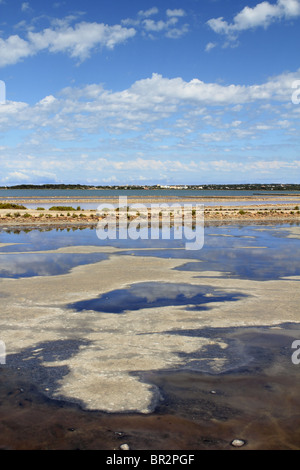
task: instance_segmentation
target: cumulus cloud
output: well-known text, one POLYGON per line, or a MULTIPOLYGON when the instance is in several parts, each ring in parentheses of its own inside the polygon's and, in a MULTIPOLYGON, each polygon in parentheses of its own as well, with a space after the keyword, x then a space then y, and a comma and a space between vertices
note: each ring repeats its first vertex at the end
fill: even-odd
POLYGON ((13 35, 5 39, 0 38, 0 66, 2 67, 8 65, 14 64, 25 58, 35 54, 35 50, 32 46, 28 41, 24 40, 17 35, 13 35))
POLYGON ((97 181, 97 174, 107 179, 114 175, 126 178, 125 183, 140 177, 152 178, 156 181, 170 177, 171 173, 178 176, 193 175, 194 171, 264 171, 296 171, 299 167, 296 156, 299 132, 299 117, 296 112, 298 108, 291 103, 291 85, 300 75, 300 70, 273 77, 261 84, 244 85, 209 83, 196 79, 187 82, 180 77, 170 79, 158 74, 137 81, 127 88, 116 92, 106 89, 100 84, 92 84, 82 87, 67 87, 54 96, 50 94, 33 104, 9 101, 0 106, 0 132, 9 136, 11 130, 16 130, 13 143, 0 147, 0 160, 3 170, 1 177, 4 184, 20 181, 44 181, 48 177, 54 179, 64 174, 71 179, 97 181), (284 142, 283 136, 288 136, 288 146, 295 146, 294 158, 282 158, 281 153, 286 156, 286 145, 279 149, 277 138, 284 142), (269 132, 271 137, 273 161, 277 162, 275 166, 265 161, 265 145, 269 132), (230 151, 232 158, 228 162, 224 156, 230 151), (253 158, 252 149, 256 156, 261 151, 261 158, 253 158), (251 158, 245 163, 246 156, 251 158), (33 174, 38 168, 39 174, 33 174), (264 119, 261 113, 262 106, 264 119))
POLYGON ((141 10, 138 14, 138 16, 136 19, 132 18, 123 19, 121 23, 126 26, 133 26, 141 30, 143 34, 151 38, 156 37, 152 34, 162 33, 169 38, 176 39, 187 33, 189 26, 187 23, 179 24, 180 18, 186 15, 185 11, 182 9, 167 9, 165 13, 165 19, 153 19, 152 16, 157 15, 160 11, 155 7, 145 11, 141 10))
MULTIPOLYGON (((138 12, 136 19, 122 19, 121 24, 111 25, 95 22, 77 21, 79 16, 71 15, 62 19, 53 19, 49 27, 36 31, 33 25, 29 26, 23 19, 16 27, 24 29, 24 37, 17 35, 12 35, 7 38, 0 38, 0 67, 15 64, 42 51, 47 51, 51 53, 64 53, 75 59, 82 61, 90 57, 92 53, 102 48, 112 49, 116 46, 124 43, 129 39, 134 37, 139 32, 150 37, 161 33, 169 38, 176 39, 188 32, 188 23, 180 24, 180 18, 186 14, 182 9, 167 10, 164 19, 153 19, 159 12, 158 8, 154 7, 147 10, 138 12)), ((27 11, 30 7, 28 2, 23 2, 21 7, 23 11, 27 11)))
MULTIPOLYGON (((231 124, 220 126, 218 115, 205 110, 210 107, 231 107, 236 110, 246 105, 262 105, 276 103, 281 106, 291 103, 291 96, 292 84, 300 75, 300 68, 297 72, 284 74, 271 78, 264 83, 244 86, 235 84, 223 85, 216 83, 207 83, 197 79, 186 81, 180 77, 170 79, 158 74, 154 74, 149 78, 136 81, 132 86, 122 91, 114 92, 104 89, 102 85, 95 84, 79 88, 69 87, 63 90, 57 96, 49 95, 40 100, 33 106, 23 103, 8 101, 0 107, 0 131, 4 132, 8 129, 17 126, 21 129, 34 129, 37 133, 36 138, 39 142, 40 136, 38 130, 49 131, 49 137, 54 136, 60 140, 78 140, 81 134, 96 134, 100 131, 118 135, 130 132, 137 132, 162 120, 168 119, 172 116, 179 116, 183 107, 189 113, 186 126, 180 125, 181 131, 187 134, 192 131, 193 119, 201 119, 205 125, 226 129, 230 127, 237 137, 245 136, 245 130, 239 129, 242 122, 239 118, 235 118, 231 124)), ((205 135, 206 139, 221 140, 223 135, 209 132, 205 135)), ((282 114, 281 120, 286 120, 284 128, 287 128, 288 118, 282 114)), ((145 136, 152 132, 148 128, 145 136)))
POLYGON ((21 60, 34 55, 43 50, 47 50, 53 53, 63 52, 68 54, 73 58, 83 60, 89 57, 92 50, 98 47, 105 47, 112 50, 116 45, 124 43, 128 39, 133 37, 136 33, 135 28, 129 28, 119 25, 114 25, 110 26, 102 23, 79 22, 73 26, 69 25, 69 20, 59 20, 50 27, 38 32, 28 31, 26 40, 17 35, 10 36, 6 39, 0 38, 0 66, 3 67, 7 65, 15 64, 21 60))
POLYGON ((277 0, 277 2, 272 4, 267 1, 262 2, 253 7, 246 6, 234 17, 232 22, 228 23, 223 17, 209 19, 207 23, 213 31, 219 34, 223 34, 233 38, 242 31, 259 27, 263 27, 266 28, 276 21, 293 19, 300 16, 300 0, 277 0))
POLYGON ((151 19, 147 19, 143 21, 143 25, 144 25, 146 31, 152 31, 159 32, 157 31, 167 30, 172 26, 173 26, 178 22, 178 18, 173 17, 167 21, 159 20, 160 21, 155 21, 151 19))
POLYGON ((71 26, 66 27, 64 26, 54 29, 48 28, 39 33, 29 32, 28 37, 30 42, 36 50, 48 49, 51 52, 68 52, 73 57, 81 59, 86 59, 89 55, 91 50, 97 46, 104 46, 111 49, 116 45, 125 41, 129 38, 134 36, 136 32, 133 28, 125 28, 120 25, 109 26, 101 23, 80 22, 73 27, 71 26))
POLYGON ((223 85, 216 83, 206 83, 198 79, 193 79, 187 83, 181 78, 168 79, 158 74, 153 74, 151 78, 136 81, 128 91, 128 92, 151 97, 152 102, 156 103, 164 101, 169 104, 181 101, 185 101, 205 105, 217 105, 228 104, 233 105, 246 103, 250 103, 256 101, 264 101, 268 102, 272 100, 283 101, 290 101, 292 84, 300 74, 300 69, 294 73, 288 73, 273 77, 263 84, 246 86, 230 84, 231 85, 223 85))

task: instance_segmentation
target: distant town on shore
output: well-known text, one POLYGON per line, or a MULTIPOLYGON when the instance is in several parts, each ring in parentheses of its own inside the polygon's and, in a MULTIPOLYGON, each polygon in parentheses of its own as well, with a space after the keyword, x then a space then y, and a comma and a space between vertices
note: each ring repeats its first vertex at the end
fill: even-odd
POLYGON ((253 190, 261 191, 265 190, 266 191, 300 191, 300 184, 254 184, 224 184, 182 185, 178 184, 164 185, 160 184, 152 185, 135 185, 131 184, 125 185, 96 185, 74 184, 51 184, 47 183, 38 185, 34 184, 25 184, 9 186, 0 186, 2 190, 8 189, 19 190, 36 189, 53 190, 57 189, 62 190, 106 190, 104 189, 113 190, 168 190, 172 189, 181 190, 245 190, 255 191, 253 190))

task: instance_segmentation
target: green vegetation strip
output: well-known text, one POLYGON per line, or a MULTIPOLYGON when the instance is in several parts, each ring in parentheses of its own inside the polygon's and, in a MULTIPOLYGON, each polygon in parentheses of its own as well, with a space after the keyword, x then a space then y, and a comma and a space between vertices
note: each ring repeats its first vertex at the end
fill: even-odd
MULTIPOLYGON (((75 211, 76 209, 70 206, 53 206, 48 210, 55 211, 75 211)), ((78 209, 76 210, 81 210, 79 209, 78 209)))
POLYGON ((18 209, 23 210, 21 209, 25 210, 28 209, 25 206, 12 203, 0 203, 0 209, 18 209))

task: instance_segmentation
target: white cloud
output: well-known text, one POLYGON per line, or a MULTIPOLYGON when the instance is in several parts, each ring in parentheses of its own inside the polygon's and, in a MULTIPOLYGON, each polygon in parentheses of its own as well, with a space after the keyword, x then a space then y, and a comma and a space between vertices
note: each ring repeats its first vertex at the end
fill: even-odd
POLYGON ((300 0, 277 0, 277 2, 272 4, 267 1, 262 2, 253 7, 244 7, 233 19, 232 24, 225 21, 223 17, 213 18, 206 23, 217 33, 226 35, 235 38, 239 32, 260 27, 267 28, 272 23, 283 19, 287 20, 300 17, 300 0))
POLYGON ((244 85, 208 83, 195 79, 187 82, 180 77, 171 79, 155 74, 146 79, 136 81, 129 88, 116 92, 105 89, 102 84, 93 84, 80 88, 68 87, 56 95, 45 96, 34 105, 9 101, 0 107, 0 132, 8 136, 5 147, 0 148, 0 159, 3 170, 1 177, 6 184, 21 181, 36 182, 61 180, 60 175, 75 181, 96 181, 99 175, 98 184, 115 176, 121 182, 137 181, 138 177, 160 181, 160 173, 164 181, 171 177, 192 179, 194 175, 213 174, 241 173, 278 172, 288 172, 292 176, 299 168, 297 153, 299 146, 299 116, 293 112, 298 107, 291 104, 292 82, 300 77, 300 70, 273 77, 262 84, 244 85), (272 152, 272 159, 268 160, 265 144, 269 141, 272 152), (14 130, 14 140, 9 144, 10 130, 14 130), (230 160, 225 156, 230 154, 230 160))
POLYGON ((173 39, 175 39, 179 38, 188 32, 189 28, 189 26, 188 24, 184 24, 179 28, 172 28, 168 31, 166 33, 166 37, 173 39))
POLYGON ((166 12, 166 18, 162 19, 157 19, 155 20, 150 17, 159 13, 159 10, 155 7, 145 11, 141 10, 138 14, 138 18, 136 19, 128 18, 121 21, 122 24, 126 26, 133 26, 136 28, 141 30, 142 34, 152 39, 155 37, 153 34, 163 33, 167 37, 172 39, 176 39, 187 33, 189 26, 187 23, 183 24, 178 24, 181 17, 185 16, 185 11, 181 9, 173 9, 175 10, 167 9, 166 12))
MULTIPOLYGON (((180 17, 184 16, 185 12, 181 9, 167 10, 166 14, 167 18, 155 20, 150 17, 160 12, 154 7, 144 11, 139 11, 136 19, 122 19, 121 24, 109 25, 102 23, 81 21, 76 23, 80 14, 68 16, 62 19, 53 19, 49 27, 36 31, 33 24, 29 25, 23 20, 15 26, 24 30, 24 36, 12 35, 7 38, 0 38, 0 67, 15 64, 24 59, 33 56, 42 51, 48 51, 52 53, 64 53, 75 59, 82 61, 90 57, 91 53, 102 48, 112 49, 116 46, 125 42, 136 35, 138 31, 151 37, 155 34, 161 33, 170 38, 175 39, 180 37, 188 32, 188 24, 179 24, 180 17)), ((28 11, 30 7, 28 2, 22 2, 22 11, 28 11)))
POLYGON ((77 181, 93 181, 99 184, 103 183, 110 184, 141 181, 151 180, 155 181, 164 180, 170 182, 171 175, 181 178, 193 178, 193 175, 215 174, 225 175, 232 172, 239 175, 244 173, 278 175, 287 170, 292 174, 300 168, 300 160, 269 159, 253 159, 242 161, 223 158, 209 160, 202 157, 195 160, 189 157, 185 161, 175 158, 166 158, 161 157, 153 158, 130 158, 126 160, 99 157, 91 158, 82 160, 78 159, 75 166, 67 158, 67 165, 61 165, 59 157, 49 162, 46 158, 42 163, 40 169, 36 171, 37 157, 24 169, 24 160, 15 161, 14 168, 8 167, 7 174, 1 176, 3 184, 16 184, 21 182, 34 183, 62 181, 62 174, 65 181, 69 183, 72 178, 77 181))
POLYGON ((141 10, 138 12, 138 16, 141 17, 147 17, 157 14, 159 11, 157 7, 152 7, 154 8, 151 8, 145 11, 141 10))
POLYGON ((68 52, 71 56, 82 60, 89 57, 91 50, 97 46, 104 46, 112 50, 116 44, 122 43, 136 34, 136 31, 132 28, 125 28, 120 25, 109 26, 101 23, 94 23, 82 22, 73 26, 64 26, 54 29, 48 28, 39 33, 28 32, 28 39, 36 50, 48 49, 51 52, 68 52))
POLYGON ((48 181, 50 182, 57 181, 55 173, 51 173, 46 171, 40 171, 32 169, 28 170, 14 171, 7 174, 7 176, 2 180, 7 184, 16 184, 21 182, 28 183, 38 183, 42 180, 44 182, 48 181))
POLYGON ((180 26, 177 26, 178 21, 178 17, 172 16, 166 21, 161 20, 155 21, 151 19, 147 19, 143 20, 142 25, 146 32, 151 33, 155 32, 156 33, 160 32, 164 32, 166 37, 176 39, 187 33, 188 29, 188 24, 184 24, 180 26))
POLYGON ((23 2, 21 5, 21 9, 23 12, 27 11, 31 9, 28 2, 23 2))
POLYGON ((143 158, 136 158, 131 160, 121 161, 113 161, 105 159, 101 159, 98 161, 99 169, 107 168, 111 168, 115 171, 132 171, 136 172, 149 171, 153 170, 155 168, 156 171, 160 170, 161 171, 194 171, 196 166, 194 162, 184 163, 178 160, 147 159, 143 158))
POLYGON ((216 47, 216 43, 211 42, 207 43, 207 44, 205 48, 205 51, 208 52, 214 48, 216 47))
POLYGON ((149 78, 136 81, 132 86, 122 91, 114 92, 104 89, 102 85, 95 84, 79 88, 67 87, 58 96, 49 95, 40 100, 32 107, 25 103, 8 101, 0 107, 0 132, 5 132, 10 129, 30 130, 32 142, 42 143, 54 139, 61 141, 78 141, 89 136, 101 134, 116 136, 142 132, 145 137, 153 134, 155 128, 156 141, 174 137, 185 138, 201 133, 206 142, 228 140, 233 137, 239 139, 257 135, 258 126, 264 125, 282 129, 282 132, 292 129, 289 122, 297 123, 297 113, 284 114, 282 108, 291 102, 291 85, 295 79, 300 77, 300 68, 298 72, 283 74, 258 85, 221 85, 217 83, 208 83, 195 79, 188 82, 179 77, 170 79, 155 73, 149 78), (261 113, 259 104, 263 105, 274 103, 269 112, 270 116, 268 121, 262 123, 259 117, 259 122, 243 127, 243 107, 255 104, 257 116, 261 113), (226 112, 234 113, 232 119, 223 121, 226 112), (275 103, 278 108, 278 124, 274 121, 275 103), (170 117, 176 118, 171 125, 170 117), (163 131, 159 131, 161 124, 163 131))
POLYGON ((273 77, 263 84, 246 86, 240 85, 221 85, 217 83, 206 83, 198 79, 194 79, 189 82, 185 82, 182 78, 177 78, 171 79, 165 78, 158 74, 153 74, 151 78, 138 81, 128 90, 132 93, 143 94, 150 97, 155 103, 164 101, 170 105, 182 100, 203 105, 214 105, 227 104, 234 105, 259 101, 268 101, 272 100, 285 101, 289 102, 291 99, 291 87, 294 79, 295 81, 300 73, 300 69, 294 73, 288 73, 273 77))
POLYGON ((24 40, 17 35, 13 35, 5 40, 0 37, 0 67, 17 63, 21 60, 34 54, 35 52, 33 46, 29 42, 24 40))
POLYGON ((105 47, 112 50, 117 44, 122 44, 128 39, 133 37, 136 33, 135 28, 126 28, 120 25, 115 25, 111 26, 101 23, 80 22, 71 27, 66 20, 59 20, 51 27, 38 32, 29 31, 26 40, 17 35, 13 35, 5 39, 0 38, 0 68, 9 65, 14 64, 27 57, 32 56, 43 50, 47 50, 53 53, 63 52, 69 54, 71 57, 83 60, 89 57, 92 50, 98 47, 105 47))
MULTIPOLYGON (((155 21, 151 19, 147 19, 143 21, 143 24, 146 31, 153 31, 158 32, 167 29, 170 25, 171 23, 160 20, 159 21, 155 21)), ((172 19, 172 24, 173 26, 176 22, 175 20, 175 23, 172 19)))
POLYGON ((166 15, 170 17, 178 16, 179 17, 185 16, 186 13, 185 12, 183 9, 178 9, 170 10, 172 9, 167 9, 166 11, 166 15))

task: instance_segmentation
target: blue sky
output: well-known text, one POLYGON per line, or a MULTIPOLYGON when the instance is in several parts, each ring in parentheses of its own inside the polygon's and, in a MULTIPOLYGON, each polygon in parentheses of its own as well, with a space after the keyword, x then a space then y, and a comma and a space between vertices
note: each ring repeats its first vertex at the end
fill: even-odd
POLYGON ((40 1, 0 0, 0 79, 6 84, 6 100, 0 106, 0 154, 1 164, 0 185, 58 183, 78 183, 96 185, 139 184, 276 183, 299 183, 300 165, 299 119, 300 115, 300 72, 299 55, 300 33, 300 0, 161 0, 157 2, 148 0, 88 0, 40 1))

